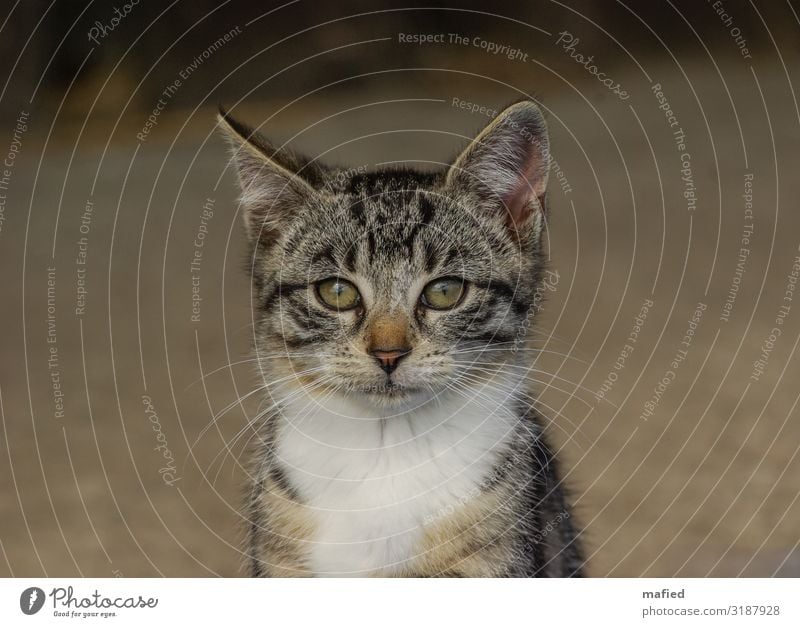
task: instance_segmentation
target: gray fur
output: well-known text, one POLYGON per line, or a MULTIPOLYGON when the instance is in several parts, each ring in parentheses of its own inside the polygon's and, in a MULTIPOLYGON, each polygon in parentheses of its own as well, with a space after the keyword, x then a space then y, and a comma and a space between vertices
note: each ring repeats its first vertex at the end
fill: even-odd
MULTIPOLYGON (((486 368, 502 371, 527 367, 528 352, 514 350, 520 328, 525 326, 543 269, 541 240, 545 224, 545 191, 550 158, 546 127, 538 107, 526 100, 503 111, 454 162, 447 172, 427 174, 401 169, 352 174, 277 151, 263 138, 222 111, 219 121, 229 139, 243 191, 241 205, 252 250, 250 269, 254 287, 257 356, 266 383, 291 373, 323 368, 331 394, 362 395, 377 406, 398 407, 403 399, 368 354, 368 335, 376 322, 398 314, 405 322, 410 347, 407 369, 426 369, 425 384, 432 392, 486 377, 486 368), (348 314, 327 311, 316 302, 313 285, 324 278, 357 276, 364 286, 366 307, 348 314), (414 307, 424 280, 444 276, 465 277, 469 286, 462 305, 443 315, 414 307)), ((403 573, 409 576, 580 576, 584 562, 554 457, 545 443, 539 419, 526 393, 512 390, 520 421, 494 472, 482 482, 480 499, 493 504, 489 515, 455 535, 448 553, 403 573)), ((260 420, 261 439, 253 454, 253 482, 250 499, 248 552, 253 575, 310 575, 304 553, 308 530, 303 511, 303 495, 292 486, 273 454, 281 407, 272 407, 260 420)), ((445 535, 463 523, 455 519, 440 527, 445 535)), ((308 375, 311 387, 320 374, 308 375)))

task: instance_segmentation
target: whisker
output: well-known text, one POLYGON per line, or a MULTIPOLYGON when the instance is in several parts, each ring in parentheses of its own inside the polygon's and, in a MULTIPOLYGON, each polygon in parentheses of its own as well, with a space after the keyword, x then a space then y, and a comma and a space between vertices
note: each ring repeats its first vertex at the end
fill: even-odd
POLYGON ((302 353, 298 352, 296 353, 282 353, 274 355, 259 355, 250 358, 228 363, 205 373, 204 375, 188 384, 185 389, 188 389, 220 371, 227 369, 231 369, 236 366, 251 363, 261 363, 275 359, 290 359, 293 357, 299 358, 304 357, 326 357, 326 354, 315 352, 306 352, 302 353))
MULTIPOLYGON (((589 402, 576 394, 576 390, 580 387, 570 381, 566 382, 577 387, 571 390, 557 385, 552 382, 553 378, 560 379, 562 377, 553 377, 548 382, 530 375, 538 373, 533 370, 529 370, 522 373, 522 378, 527 381, 542 385, 547 389, 552 389, 565 394, 591 408, 592 406, 589 402)), ((476 363, 469 363, 468 370, 476 371, 490 375, 500 374, 504 372, 503 368, 498 365, 491 364, 495 367, 484 367, 476 363)), ((516 373, 507 373, 516 376, 520 376, 516 373)))
POLYGON ((569 354, 551 350, 532 347, 523 347, 513 350, 509 348, 499 347, 496 345, 491 345, 480 348, 475 348, 450 351, 448 355, 461 355, 473 353, 495 353, 512 354, 520 352, 526 352, 540 354, 550 354, 572 360, 587 366, 591 365, 591 363, 569 354))
MULTIPOLYGON (((577 425, 561 411, 560 411, 538 398, 533 396, 518 388, 512 390, 508 386, 504 386, 496 381, 488 381, 481 379, 470 373, 464 373, 473 384, 479 385, 481 384, 487 387, 492 387, 503 392, 515 395, 519 399, 525 399, 529 407, 538 404, 564 419, 579 434, 586 439, 587 444, 592 445, 592 440, 582 430, 579 425, 577 425)), ((568 437, 570 440, 574 440, 573 434, 569 433, 545 414, 540 414, 543 418, 547 420, 557 428, 561 429, 568 437)), ((580 444, 576 440, 576 444, 582 448, 580 444)))
MULTIPOLYGON (((565 378, 543 370, 532 367, 528 368, 527 367, 514 364, 489 362, 471 361, 468 365, 484 371, 502 371, 505 367, 525 370, 526 376, 533 374, 538 374, 558 380, 573 386, 577 389, 585 392, 598 401, 607 403, 616 409, 619 409, 616 405, 604 398, 597 399, 597 395, 587 387, 565 378), (484 365, 492 367, 490 368, 480 368, 484 365)), ((546 385, 560 391, 570 394, 571 392, 562 389, 545 381, 529 377, 533 381, 546 385)), ((591 404, 577 396, 574 397, 590 406, 591 404)))
MULTIPOLYGON (((247 421, 245 425, 241 428, 233 438, 223 443, 223 448, 212 460, 204 474, 208 473, 214 465, 219 456, 225 453, 225 457, 221 460, 219 469, 212 484, 216 481, 225 463, 228 454, 233 454, 233 449, 236 445, 237 441, 250 429, 254 427, 264 416, 277 407, 280 403, 292 400, 294 397, 318 386, 321 382, 315 382, 309 386, 303 386, 277 401, 273 401, 264 409, 259 409, 253 417, 247 421)), ((321 381, 325 381, 324 377, 321 381)))
MULTIPOLYGON (((528 441, 532 443, 535 448, 543 453, 547 453, 542 445, 540 434, 534 432, 526 422, 520 417, 518 417, 516 425, 526 431, 530 437, 528 441)), ((464 384, 460 382, 454 384, 453 390, 470 400, 474 402, 473 396, 475 393, 474 389, 462 387, 464 384)), ((480 405, 491 412, 491 408, 487 407, 479 402, 480 405)), ((548 459, 548 455, 544 455, 545 459, 548 459)), ((529 445, 528 450, 532 449, 529 445)))

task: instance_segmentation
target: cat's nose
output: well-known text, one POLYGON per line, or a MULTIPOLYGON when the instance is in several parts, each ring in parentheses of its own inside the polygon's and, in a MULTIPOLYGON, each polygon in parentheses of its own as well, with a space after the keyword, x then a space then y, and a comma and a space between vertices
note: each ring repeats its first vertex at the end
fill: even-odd
POLYGON ((370 351, 370 353, 378 362, 381 368, 389 375, 397 368, 399 361, 411 352, 411 348, 399 348, 397 349, 375 349, 370 351))

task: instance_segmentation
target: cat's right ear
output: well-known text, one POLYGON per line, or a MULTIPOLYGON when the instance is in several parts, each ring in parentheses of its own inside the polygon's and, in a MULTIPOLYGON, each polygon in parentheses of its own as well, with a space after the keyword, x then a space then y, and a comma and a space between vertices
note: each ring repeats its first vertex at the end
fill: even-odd
POLYGON ((314 189, 297 171, 297 161, 289 154, 282 154, 258 132, 236 120, 225 109, 219 108, 218 123, 231 148, 231 159, 235 164, 241 188, 241 201, 246 229, 251 241, 268 243, 275 239, 275 234, 296 215, 298 208, 313 201, 317 193, 314 189))
POLYGON ((537 233, 541 231, 549 167, 549 142, 546 123, 540 109, 532 101, 524 100, 506 108, 483 130, 461 154, 450 168, 446 180, 447 184, 456 194, 467 193, 487 210, 504 219, 511 230, 527 230, 531 228, 537 233))

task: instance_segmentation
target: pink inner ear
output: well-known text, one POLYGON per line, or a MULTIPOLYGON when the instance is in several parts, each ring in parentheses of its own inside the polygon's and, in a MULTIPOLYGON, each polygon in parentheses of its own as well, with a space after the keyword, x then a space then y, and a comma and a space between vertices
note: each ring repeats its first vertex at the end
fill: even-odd
POLYGON ((540 162, 536 154, 532 153, 525 162, 523 170, 518 173, 517 181, 511 190, 502 197, 506 212, 507 221, 509 226, 521 226, 536 208, 541 206, 542 198, 544 194, 544 189, 539 189, 542 187, 540 162))

